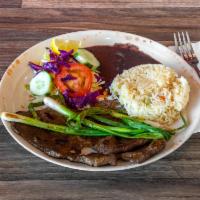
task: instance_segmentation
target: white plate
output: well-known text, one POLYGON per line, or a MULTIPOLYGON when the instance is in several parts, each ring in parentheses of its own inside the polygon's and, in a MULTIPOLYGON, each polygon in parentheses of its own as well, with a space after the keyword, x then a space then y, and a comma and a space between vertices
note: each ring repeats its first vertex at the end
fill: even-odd
MULTIPOLYGON (((85 47, 96 45, 112 45, 115 43, 128 43, 136 45, 140 50, 167 66, 174 68, 180 75, 184 75, 188 80, 191 87, 190 100, 187 109, 187 113, 190 124, 185 130, 177 134, 168 142, 166 147, 163 151, 142 164, 132 164, 128 162, 122 162, 117 166, 93 167, 78 163, 71 162, 66 160, 55 159, 46 155, 28 143, 13 131, 9 123, 3 120, 3 123, 7 130, 16 141, 26 149, 35 155, 43 159, 61 166, 77 169, 91 171, 108 171, 121 170, 138 167, 144 165, 154 162, 164 157, 174 151, 184 143, 194 133, 200 131, 200 82, 196 74, 184 60, 166 47, 152 40, 139 36, 127 33, 113 31, 95 30, 90 30, 88 31, 74 32, 58 36, 58 38, 66 39, 81 40, 82 42, 82 46, 85 47)), ((32 76, 32 72, 27 63, 30 61, 36 61, 40 60, 45 48, 49 46, 51 39, 48 39, 30 48, 18 57, 14 61, 7 69, 1 81, 0 90, 0 112, 4 111, 13 112, 21 110, 25 110, 29 100, 29 96, 24 86, 29 81, 32 76)))

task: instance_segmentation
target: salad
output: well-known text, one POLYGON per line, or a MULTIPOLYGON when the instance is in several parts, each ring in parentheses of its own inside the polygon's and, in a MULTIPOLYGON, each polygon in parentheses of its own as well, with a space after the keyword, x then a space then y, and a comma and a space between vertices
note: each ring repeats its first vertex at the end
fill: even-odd
POLYGON ((39 64, 31 62, 29 62, 29 66, 34 70, 35 74, 30 83, 28 88, 33 96, 51 96, 59 98, 63 103, 63 101, 72 108, 80 109, 86 106, 92 105, 98 100, 102 100, 107 96, 107 92, 104 86, 105 82, 100 76, 98 70, 100 63, 97 59, 92 53, 85 49, 80 47, 80 42, 71 40, 67 41, 56 39, 52 39, 51 43, 50 48, 47 48, 39 64))

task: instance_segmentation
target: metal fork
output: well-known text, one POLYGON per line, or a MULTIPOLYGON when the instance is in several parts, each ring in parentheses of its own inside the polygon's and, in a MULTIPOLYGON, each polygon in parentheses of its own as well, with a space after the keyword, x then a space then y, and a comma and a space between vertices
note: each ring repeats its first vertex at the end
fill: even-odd
POLYGON ((196 56, 193 48, 192 45, 188 32, 184 32, 178 33, 180 32, 176 33, 178 34, 174 33, 174 41, 176 49, 176 52, 180 55, 191 65, 198 75, 200 79, 200 70, 197 65, 199 62, 199 61, 196 56))

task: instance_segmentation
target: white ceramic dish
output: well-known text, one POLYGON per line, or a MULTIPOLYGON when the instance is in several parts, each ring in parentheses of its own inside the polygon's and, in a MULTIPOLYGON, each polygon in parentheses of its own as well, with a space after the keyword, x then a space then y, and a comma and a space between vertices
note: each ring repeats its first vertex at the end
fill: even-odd
MULTIPOLYGON (((140 166, 149 164, 158 160, 173 152, 187 140, 189 139, 192 134, 200 131, 200 82, 196 74, 184 60, 166 47, 152 40, 139 36, 127 33, 113 31, 95 30, 75 32, 57 36, 58 38, 78 40, 82 40, 82 46, 85 47, 96 45, 112 45, 115 43, 128 43, 136 45, 140 50, 167 66, 173 67, 180 75, 184 75, 188 80, 191 87, 190 100, 187 109, 187 114, 190 124, 185 130, 175 135, 168 143, 165 150, 143 163, 135 165, 128 162, 122 162, 115 166, 95 167, 91 167, 83 164, 71 162, 66 160, 61 160, 52 158, 46 155, 28 143, 13 131, 9 123, 3 120, 3 123, 10 135, 23 147, 35 155, 43 159, 61 166, 77 169, 91 171, 108 171, 121 170, 138 167, 140 166)), ((32 47, 23 53, 17 58, 14 61, 7 69, 1 81, 0 90, 0 112, 4 111, 13 112, 26 109, 29 100, 29 96, 23 84, 27 84, 32 76, 32 72, 27 64, 30 61, 36 61, 40 60, 45 47, 48 47, 51 39, 45 40, 32 47)))

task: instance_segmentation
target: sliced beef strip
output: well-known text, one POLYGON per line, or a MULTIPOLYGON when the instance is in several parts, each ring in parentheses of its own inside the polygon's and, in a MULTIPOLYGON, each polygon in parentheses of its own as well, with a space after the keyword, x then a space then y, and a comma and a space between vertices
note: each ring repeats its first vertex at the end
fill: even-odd
POLYGON ((135 163, 135 164, 144 162, 145 161, 156 154, 163 150, 166 144, 165 140, 155 140, 148 145, 142 148, 132 152, 126 152, 121 154, 121 158, 124 160, 129 161, 135 163))
POLYGON ((94 138, 89 138, 77 136, 69 136, 54 132, 34 127, 31 127, 27 125, 16 123, 13 124, 13 125, 18 134, 24 138, 27 141, 45 153, 53 157, 60 158, 65 158, 67 154, 74 153, 80 154, 81 153, 81 149, 88 146, 92 146, 94 138))
POLYGON ((150 141, 149 140, 141 139, 128 139, 118 138, 110 136, 107 137, 99 138, 94 145, 90 147, 86 147, 82 149, 81 154, 84 155, 85 155, 96 152, 96 153, 107 154, 120 153, 128 151, 133 150, 146 144, 150 141))
POLYGON ((45 153, 53 157, 58 158, 63 158, 65 154, 70 153, 71 149, 68 142, 68 137, 65 136, 60 134, 54 133, 53 133, 50 131, 46 131, 46 130, 34 127, 29 128, 31 127, 30 126, 17 123, 14 123, 13 125, 18 134, 24 138, 27 142, 31 143, 31 144, 45 153))
POLYGON ((96 167, 108 165, 113 165, 114 167, 117 163, 117 158, 115 154, 104 155, 100 154, 81 155, 78 155, 72 154, 67 156, 67 159, 71 161, 83 163, 88 165, 96 167))

